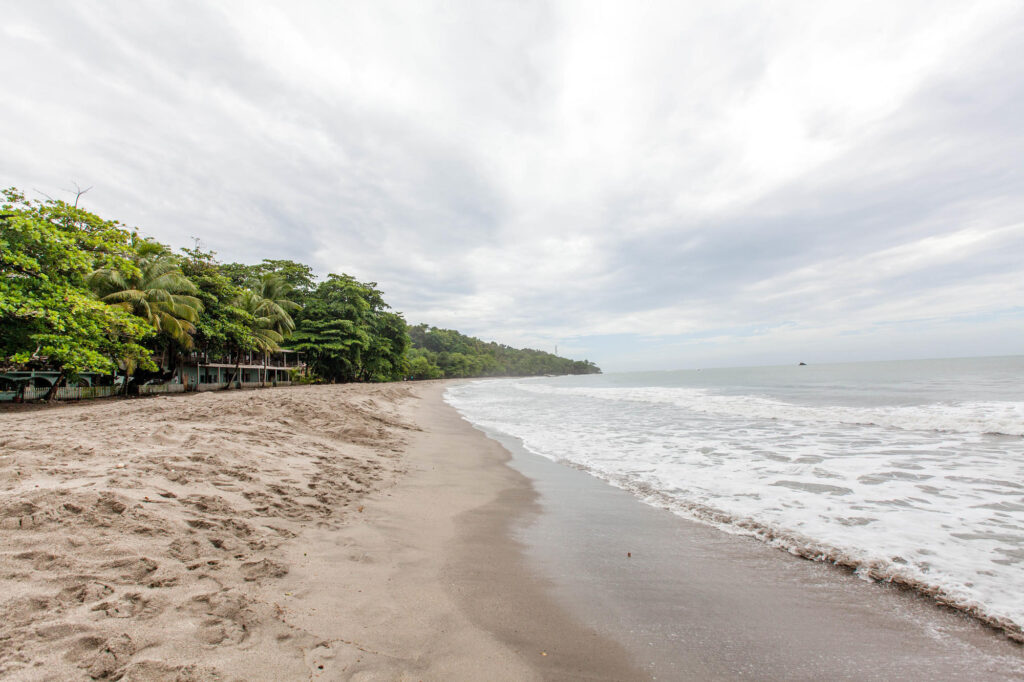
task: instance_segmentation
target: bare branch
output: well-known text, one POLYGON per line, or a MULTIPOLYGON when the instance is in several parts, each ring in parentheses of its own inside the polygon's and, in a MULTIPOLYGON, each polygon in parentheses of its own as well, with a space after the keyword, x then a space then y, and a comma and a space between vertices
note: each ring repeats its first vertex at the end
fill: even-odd
POLYGON ((75 208, 77 208, 80 197, 92 189, 92 186, 82 189, 76 181, 74 184, 75 185, 76 195, 74 205, 75 208))

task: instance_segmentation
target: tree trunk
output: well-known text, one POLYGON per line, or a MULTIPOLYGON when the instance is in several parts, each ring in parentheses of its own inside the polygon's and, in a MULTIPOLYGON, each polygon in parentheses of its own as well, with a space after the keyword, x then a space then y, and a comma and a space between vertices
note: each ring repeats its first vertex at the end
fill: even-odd
POLYGON ((53 384, 50 387, 43 399, 47 402, 55 402, 57 389, 61 386, 62 383, 66 383, 66 374, 64 370, 61 370, 60 374, 53 384))
POLYGON ((227 390, 231 388, 231 384, 234 383, 235 379, 238 375, 242 358, 241 356, 241 352, 240 350, 236 356, 236 365, 234 369, 233 373, 229 380, 227 384, 222 390, 227 390))

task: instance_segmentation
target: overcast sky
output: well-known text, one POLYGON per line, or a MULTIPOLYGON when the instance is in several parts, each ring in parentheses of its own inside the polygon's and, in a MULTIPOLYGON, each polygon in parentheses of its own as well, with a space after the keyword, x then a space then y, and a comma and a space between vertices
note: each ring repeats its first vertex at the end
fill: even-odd
POLYGON ((616 370, 1022 353, 1024 346, 1024 5, 1018 1, 750 2, 328 2, 34 2, 7 2, 0 28, 0 185, 63 198, 74 184, 92 187, 82 204, 178 249, 197 237, 224 262, 288 258, 379 283, 388 301, 412 323, 425 322, 512 344, 554 350, 616 370))

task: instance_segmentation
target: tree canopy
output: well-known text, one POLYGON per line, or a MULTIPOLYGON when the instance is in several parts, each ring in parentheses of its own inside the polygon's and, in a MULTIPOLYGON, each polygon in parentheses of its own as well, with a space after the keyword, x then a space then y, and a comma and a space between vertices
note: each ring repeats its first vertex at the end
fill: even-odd
POLYGON ((192 248, 178 254, 120 224, 58 200, 30 201, 14 188, 3 191, 0 226, 0 363, 10 367, 45 367, 69 376, 85 372, 124 372, 126 383, 137 370, 156 371, 159 359, 166 377, 181 354, 193 350, 209 357, 232 358, 237 367, 246 352, 268 353, 284 348, 303 352, 314 379, 333 382, 513 375, 588 373, 601 371, 592 363, 561 358, 539 350, 517 349, 424 324, 409 327, 401 314, 392 310, 376 282, 363 282, 348 274, 331 274, 317 283, 311 267, 291 260, 265 259, 257 265, 218 262, 213 252, 192 248))
POLYGON ((384 381, 402 378, 404 370, 403 360, 408 344, 405 321, 400 315, 390 311, 375 283, 363 283, 348 275, 331 274, 309 296, 289 346, 305 353, 307 361, 315 373, 329 381, 384 381))
POLYGON ((593 363, 586 360, 577 361, 534 349, 520 349, 464 335, 454 330, 435 328, 422 323, 409 328, 411 348, 408 354, 410 374, 416 379, 492 376, 526 376, 600 373, 600 369, 593 363))
POLYGON ((6 364, 55 366, 68 375, 88 371, 110 372, 119 361, 147 365, 152 352, 141 344, 155 334, 153 328, 129 312, 98 300, 87 284, 87 277, 98 267, 119 267, 134 273, 137 269, 131 260, 133 235, 115 222, 105 221, 92 214, 61 201, 30 202, 14 189, 4 191, 4 203, 0 209, 0 340, 0 356, 6 364))

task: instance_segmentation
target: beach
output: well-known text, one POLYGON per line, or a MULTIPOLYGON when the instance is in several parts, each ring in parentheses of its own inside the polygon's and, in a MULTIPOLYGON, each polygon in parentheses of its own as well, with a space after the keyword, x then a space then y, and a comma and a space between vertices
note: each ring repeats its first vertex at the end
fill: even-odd
POLYGON ((440 400, 441 383, 299 387, 21 408, 0 412, 0 591, 3 595, 0 630, 0 677, 7 679, 228 679, 538 679, 545 670, 556 676, 599 663, 609 680, 633 676, 622 649, 579 626, 544 597, 545 583, 516 568, 519 552, 500 530, 506 520, 484 514, 465 522, 462 517, 509 494, 526 509, 533 493, 525 479, 503 465, 507 453, 466 424, 440 400), (488 569, 501 556, 507 594, 517 596, 476 622, 464 602, 495 596, 488 569))
POLYGON ((1020 646, 963 613, 946 610, 907 590, 863 582, 844 570, 803 560, 749 538, 737 538, 654 507, 579 470, 537 458, 506 439, 504 446, 468 424, 441 397, 450 381, 301 387, 14 408, 0 412, 0 615, 0 677, 6 679, 243 680, 266 679, 384 680, 573 679, 854 679, 931 678, 1014 679, 1024 673, 1020 646))

